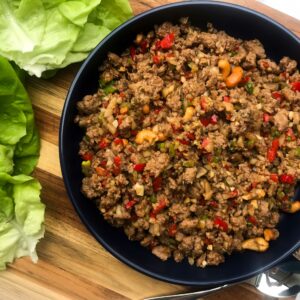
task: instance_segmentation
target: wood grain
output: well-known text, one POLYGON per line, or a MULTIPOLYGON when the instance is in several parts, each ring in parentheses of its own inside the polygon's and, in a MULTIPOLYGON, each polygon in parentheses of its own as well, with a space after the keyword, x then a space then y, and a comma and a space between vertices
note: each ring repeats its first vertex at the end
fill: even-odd
MULTIPOLYGON (((39 179, 43 187, 42 194, 42 199, 46 206, 46 232, 45 237, 38 245, 39 260, 38 264, 34 264, 27 258, 18 259, 4 272, 0 273, 0 299, 14 300, 19 299, 90 299, 141 299, 145 296, 173 293, 184 291, 183 287, 169 284, 150 278, 133 270, 117 260, 105 250, 90 234, 81 222, 69 200, 63 183, 58 156, 58 137, 60 117, 68 89, 80 65, 76 64, 59 71, 55 77, 49 80, 29 78, 28 83, 28 89, 34 108, 36 119, 42 141, 41 156, 34 176, 39 179)), ((300 22, 294 19, 252 0, 229 0, 229 2, 238 4, 258 10, 270 16, 300 36, 300 22)), ((249 286, 242 284, 223 291, 207 298, 213 300, 222 299, 226 300, 233 299, 266 299, 249 286)), ((178 1, 160 0, 130 0, 134 13, 138 14, 153 7, 178 1)))

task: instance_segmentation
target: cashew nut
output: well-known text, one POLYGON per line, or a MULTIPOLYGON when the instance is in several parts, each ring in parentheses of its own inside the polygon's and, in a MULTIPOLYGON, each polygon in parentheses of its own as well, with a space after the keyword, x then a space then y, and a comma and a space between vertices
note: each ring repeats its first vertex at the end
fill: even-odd
POLYGON ((231 88, 237 86, 240 81, 242 80, 243 74, 243 69, 240 67, 238 66, 233 68, 231 74, 227 77, 225 82, 227 87, 231 88))
POLYGON ((139 131, 136 136, 135 141, 138 144, 143 144, 144 142, 145 141, 149 141, 147 142, 152 143, 156 141, 158 137, 157 138, 157 134, 152 131, 148 129, 142 129, 144 130, 139 131))
POLYGON ((277 230, 273 229, 265 229, 264 232, 264 239, 267 241, 274 240, 278 237, 278 233, 277 230))
POLYGON ((187 106, 185 113, 183 117, 183 122, 187 122, 191 120, 196 111, 194 107, 190 106, 188 108, 187 106))
POLYGON ((285 210, 285 211, 290 213, 294 213, 300 210, 300 201, 294 201, 293 203, 292 201, 288 210, 285 210))
POLYGON ((257 189, 253 190, 249 193, 243 196, 242 197, 243 200, 251 200, 255 198, 259 198, 260 199, 264 198, 266 193, 265 192, 263 189, 257 189))
POLYGON ((144 114, 149 114, 150 110, 150 108, 148 104, 145 104, 142 109, 144 114))
POLYGON ((223 60, 219 60, 218 65, 219 68, 221 69, 223 78, 224 80, 229 76, 231 68, 230 69, 230 65, 228 61, 229 60, 221 59, 223 60))
POLYGON ((176 85, 172 84, 170 85, 167 87, 166 87, 162 90, 162 94, 165 99, 169 94, 173 92, 175 88, 175 86, 176 85))
POLYGON ((242 247, 243 249, 247 249, 260 252, 263 252, 267 250, 269 246, 269 244, 265 239, 261 237, 256 237, 258 238, 254 238, 246 240, 242 243, 242 247))
POLYGON ((128 107, 124 106, 125 107, 121 107, 120 110, 120 114, 126 114, 128 111, 128 107))

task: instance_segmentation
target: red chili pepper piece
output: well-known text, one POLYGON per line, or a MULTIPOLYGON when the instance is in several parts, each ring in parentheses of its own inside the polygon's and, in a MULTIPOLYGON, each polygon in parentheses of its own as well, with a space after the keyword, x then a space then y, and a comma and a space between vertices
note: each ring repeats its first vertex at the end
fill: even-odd
POLYGON ((285 174, 281 174, 283 175, 280 175, 279 179, 281 183, 289 184, 293 184, 295 179, 293 175, 285 174))
POLYGON ((144 169, 146 165, 145 163, 140 163, 142 164, 137 164, 134 166, 134 170, 138 172, 143 172, 144 169))
POLYGON ((124 205, 126 209, 129 209, 133 207, 137 202, 136 200, 131 200, 129 201, 124 205))
POLYGON ((234 189, 236 190, 231 191, 229 194, 229 198, 233 198, 237 197, 239 193, 238 190, 234 189))
POLYGON ((108 140, 104 138, 99 142, 99 145, 100 149, 105 149, 108 145, 108 140))
POLYGON ((87 152, 82 155, 82 159, 86 161, 90 160, 91 161, 93 157, 93 154, 89 152, 87 152))
POLYGON ((251 184, 251 188, 254 189, 257 187, 258 183, 256 182, 252 182, 251 184))
POLYGON ((136 51, 135 47, 130 47, 130 55, 132 60, 135 60, 136 52, 136 51))
POLYGON ((270 115, 266 113, 263 114, 263 119, 264 123, 268 123, 270 120, 270 115))
POLYGON ((183 139, 177 139, 181 144, 186 145, 190 145, 190 141, 183 139))
POLYGON ((174 237, 177 231, 177 225, 175 224, 171 224, 168 229, 168 235, 172 237, 174 237))
POLYGON ((277 155, 277 151, 279 147, 279 139, 274 139, 272 142, 272 146, 268 149, 267 153, 267 157, 269 161, 269 162, 273 162, 275 159, 277 155))
POLYGON ((158 191, 161 187, 162 183, 162 179, 159 175, 159 177, 156 177, 153 181, 153 188, 154 192, 158 192, 158 191))
POLYGON ((114 166, 112 170, 112 171, 115 176, 118 176, 121 172, 120 166, 114 166))
POLYGON ((121 157, 117 156, 115 156, 114 159, 114 164, 118 167, 120 167, 121 163, 121 157))
POLYGON ((201 147, 205 149, 208 145, 210 141, 209 142, 209 138, 204 138, 202 142, 201 147))
POLYGON ((195 136, 194 133, 187 132, 186 134, 187 138, 193 141, 195 140, 195 136))
POLYGON ((300 81, 297 81, 292 83, 291 82, 292 88, 293 91, 297 91, 300 92, 300 81))
POLYGON ((214 224, 224 231, 226 231, 224 232, 228 231, 228 224, 220 217, 215 217, 214 222, 214 224))
POLYGON ((172 47, 174 42, 175 37, 174 33, 169 33, 171 34, 168 34, 162 39, 160 44, 162 49, 168 49, 172 47))
POLYGON ((137 130, 131 130, 130 133, 132 136, 136 136, 138 132, 137 130))
POLYGON ((153 62, 156 64, 159 64, 160 63, 160 59, 158 55, 155 55, 151 58, 153 58, 153 62))
POLYGON ((253 224, 254 225, 258 224, 257 223, 257 221, 255 217, 253 216, 249 216, 248 218, 248 222, 253 224))
POLYGON ((224 102, 229 102, 227 103, 231 102, 231 98, 228 96, 224 96, 223 99, 224 102))
POLYGON ((287 133, 286 131, 286 135, 288 138, 289 136, 291 140, 294 141, 296 140, 296 137, 292 129, 293 128, 288 128, 287 133))
POLYGON ((123 145, 123 140, 119 138, 117 138, 114 140, 114 144, 119 145, 123 145))
POLYGON ((281 92, 275 91, 277 92, 273 92, 272 95, 273 98, 280 101, 281 99, 282 101, 282 96, 281 92))
POLYGON ((163 108, 157 108, 159 109, 155 109, 154 112, 154 113, 158 115, 162 109, 163 108))
POLYGON ((279 179, 277 174, 270 174, 270 179, 276 183, 278 183, 279 179))

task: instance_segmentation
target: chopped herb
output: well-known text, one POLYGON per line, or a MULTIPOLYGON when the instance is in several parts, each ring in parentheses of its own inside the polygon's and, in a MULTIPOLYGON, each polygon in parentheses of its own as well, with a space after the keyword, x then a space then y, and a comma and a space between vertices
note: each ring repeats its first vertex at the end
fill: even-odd
POLYGON ((103 86, 103 90, 106 95, 114 93, 117 89, 113 86, 114 82, 115 81, 112 81, 109 83, 104 87, 103 86))
POLYGON ((175 155, 175 146, 173 143, 169 145, 169 153, 170 157, 174 157, 175 155))
POLYGON ((247 82, 245 86, 245 88, 248 94, 252 95, 254 90, 254 87, 253 82, 247 82))
POLYGON ((300 147, 297 147, 295 150, 295 156, 299 158, 300 158, 300 147))
POLYGON ((166 152, 167 151, 166 146, 166 144, 164 143, 158 143, 158 149, 162 152, 166 152))
POLYGON ((155 195, 151 195, 150 198, 150 202, 152 203, 156 203, 157 201, 157 199, 155 195))
POLYGON ((238 54, 238 52, 237 51, 233 51, 229 53, 229 56, 232 57, 238 54))
POLYGON ((183 166, 189 168, 190 167, 194 167, 195 163, 192 161, 184 161, 183 164, 183 166))

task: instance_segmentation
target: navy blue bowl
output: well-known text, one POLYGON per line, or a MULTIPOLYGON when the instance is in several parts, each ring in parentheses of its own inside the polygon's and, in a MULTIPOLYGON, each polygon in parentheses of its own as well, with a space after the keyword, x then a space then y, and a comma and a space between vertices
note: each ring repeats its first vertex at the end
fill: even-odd
POLYGON ((225 258, 226 262, 216 267, 208 267, 204 269, 191 266, 186 262, 177 263, 170 259, 164 262, 155 257, 149 250, 141 246, 136 242, 129 241, 122 231, 111 226, 105 222, 95 205, 84 197, 80 190, 82 177, 81 168, 81 161, 78 155, 79 144, 84 132, 73 122, 77 113, 76 104, 83 96, 96 92, 98 85, 98 67, 106 57, 109 50, 120 54, 133 41, 137 33, 143 32, 147 33, 156 24, 160 24, 165 21, 178 22, 180 17, 188 16, 192 24, 205 29, 207 22, 212 22, 217 29, 224 30, 232 36, 244 39, 259 39, 264 45, 268 56, 277 61, 283 56, 287 55, 300 62, 300 42, 298 38, 284 27, 268 17, 252 10, 240 6, 218 2, 198 1, 171 4, 150 10, 131 19, 116 29, 97 46, 82 65, 71 86, 64 107, 61 120, 59 149, 62 172, 68 195, 81 219, 86 226, 103 247, 124 263, 143 273, 158 279, 173 283, 194 286, 212 286, 244 280, 276 265, 300 246, 300 214, 287 215, 283 214, 278 228, 281 234, 277 240, 272 242, 269 250, 264 253, 247 252, 234 254, 225 258))

